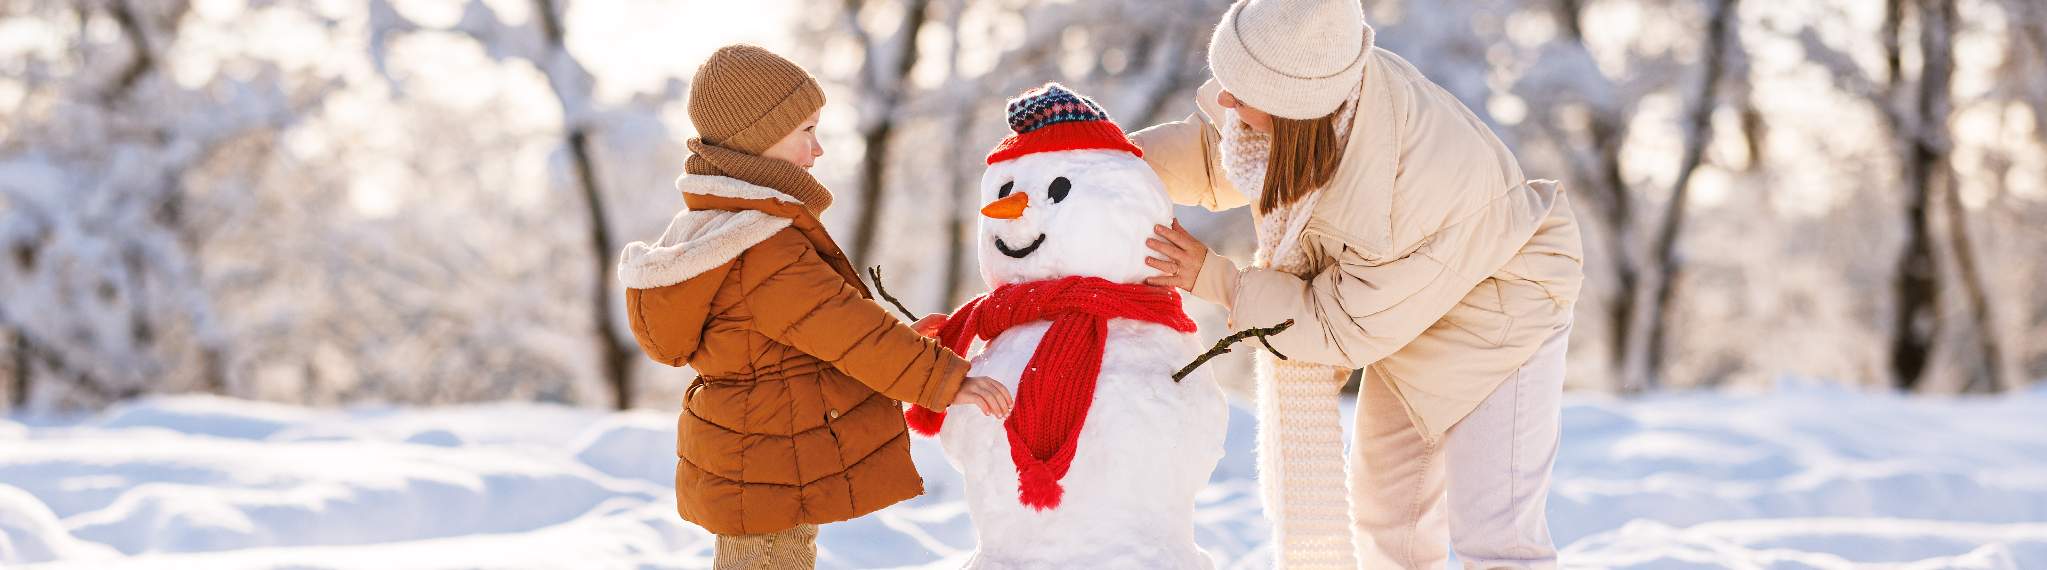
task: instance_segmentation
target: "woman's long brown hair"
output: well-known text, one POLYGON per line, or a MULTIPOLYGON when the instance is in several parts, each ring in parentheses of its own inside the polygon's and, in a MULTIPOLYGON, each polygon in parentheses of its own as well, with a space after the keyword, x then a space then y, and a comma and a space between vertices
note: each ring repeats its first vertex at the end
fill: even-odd
POLYGON ((1336 137, 1334 125, 1339 110, 1323 117, 1303 120, 1272 117, 1271 143, 1263 189, 1258 206, 1260 214, 1269 213, 1282 206, 1294 203, 1326 184, 1332 179, 1341 158, 1342 146, 1336 137))

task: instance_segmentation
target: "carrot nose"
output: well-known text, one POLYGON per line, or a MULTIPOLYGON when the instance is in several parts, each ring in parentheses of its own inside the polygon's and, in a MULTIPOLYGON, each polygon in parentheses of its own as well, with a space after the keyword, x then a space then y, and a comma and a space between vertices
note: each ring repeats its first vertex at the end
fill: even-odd
POLYGON ((997 219, 1016 219, 1022 216, 1028 204, 1027 194, 1018 192, 986 204, 980 211, 984 216, 997 219))

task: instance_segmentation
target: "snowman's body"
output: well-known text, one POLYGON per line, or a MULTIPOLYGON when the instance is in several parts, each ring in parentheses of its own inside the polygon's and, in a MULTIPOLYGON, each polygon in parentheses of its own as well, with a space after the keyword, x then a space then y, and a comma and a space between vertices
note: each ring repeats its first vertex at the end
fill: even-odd
MULTIPOLYGON (((1200 369, 1177 384, 1169 376, 1197 353, 1192 337, 1161 325, 1119 319, 1110 321, 1108 341, 1095 393, 1071 468, 1062 480, 1066 492, 1060 507, 1036 512, 1017 501, 1018 478, 1001 420, 971 412, 950 414, 939 436, 952 464, 964 473, 968 505, 980 547, 967 568, 1212 568, 1211 559, 1194 543, 1194 501, 1223 454, 1227 412, 1225 398, 1210 376, 1200 369)), ((1049 323, 1035 323, 1013 328, 989 342, 973 360, 973 374, 997 379, 1015 392, 1018 379, 1049 323)))
MULTIPOLYGON (((1201 351, 1196 337, 1161 324, 1129 319, 1109 319, 1100 370, 1069 469, 1061 480, 1064 496, 1056 507, 1038 511, 1019 502, 1019 477, 1003 422, 963 407, 949 414, 938 436, 952 464, 964 473, 968 506, 980 545, 968 568, 1212 568, 1214 563, 1195 543, 1193 515, 1196 498, 1224 453, 1227 407, 1222 391, 1203 370, 1175 383, 1171 375, 1201 351)), ((1060 150, 992 161, 980 187, 986 200, 1010 203, 1011 208, 982 221, 979 238, 980 270, 990 286, 1074 277, 1095 277, 1122 284, 1137 284, 1158 273, 1145 264, 1153 224, 1171 224, 1171 207, 1158 177, 1133 153, 1114 150, 1060 150)), ((1013 394, 1020 394, 1019 381, 1051 324, 1047 320, 1013 326, 985 342, 972 358, 972 374, 1002 381, 1013 394)))

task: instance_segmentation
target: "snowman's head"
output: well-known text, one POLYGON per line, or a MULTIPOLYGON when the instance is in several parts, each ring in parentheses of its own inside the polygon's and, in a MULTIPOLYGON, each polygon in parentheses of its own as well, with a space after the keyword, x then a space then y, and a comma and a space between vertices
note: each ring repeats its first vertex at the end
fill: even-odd
POLYGON ((1170 224, 1172 207, 1164 194, 1163 183, 1142 159, 1140 151, 1095 102, 1053 82, 1010 100, 1007 111, 1012 133, 992 151, 979 189, 984 203, 978 245, 982 277, 991 286, 1075 276, 1097 277, 1120 283, 1137 283, 1158 273, 1145 264, 1153 225, 1170 224))
POLYGON ((1153 234, 1153 226, 1171 224, 1171 209, 1159 178, 1140 158, 1119 150, 1079 150, 1032 154, 993 165, 985 172, 980 189, 984 204, 978 244, 981 274, 990 286, 1074 276, 1093 276, 1120 283, 1137 283, 1158 273, 1143 262, 1150 252, 1144 241, 1153 234))

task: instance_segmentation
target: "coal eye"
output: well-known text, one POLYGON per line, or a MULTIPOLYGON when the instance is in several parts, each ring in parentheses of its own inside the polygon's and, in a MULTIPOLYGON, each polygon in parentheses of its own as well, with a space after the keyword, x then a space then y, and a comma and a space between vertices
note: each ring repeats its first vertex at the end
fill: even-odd
POLYGON ((998 197, 1006 197, 1013 192, 1014 181, 1010 181, 1005 183, 998 189, 998 197))
POLYGON ((1058 177, 1053 181, 1048 189, 1048 194, 1052 201, 1056 203, 1063 201, 1070 192, 1072 184, 1066 177, 1058 177))

